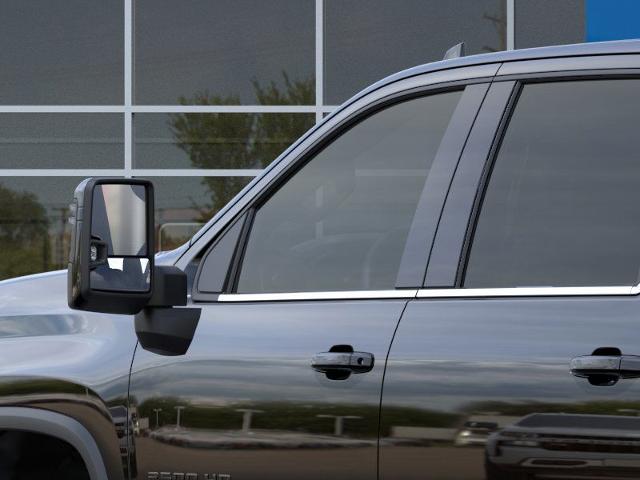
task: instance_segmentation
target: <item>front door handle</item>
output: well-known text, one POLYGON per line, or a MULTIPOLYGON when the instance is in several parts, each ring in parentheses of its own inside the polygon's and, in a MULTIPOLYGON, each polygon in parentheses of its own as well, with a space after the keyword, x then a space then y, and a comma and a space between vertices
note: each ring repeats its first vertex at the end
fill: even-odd
POLYGON ((311 367, 315 370, 322 373, 341 372, 349 374, 354 373, 358 374, 368 372, 372 370, 375 362, 374 355, 370 353, 353 351, 352 347, 348 346, 336 345, 328 352, 319 353, 313 356, 311 363, 311 367))
POLYGON ((640 356, 634 355, 622 355, 619 349, 609 348, 601 348, 595 350, 592 355, 579 356, 572 359, 570 363, 570 370, 572 375, 582 378, 587 378, 592 385, 614 385, 619 379, 640 378, 640 356))

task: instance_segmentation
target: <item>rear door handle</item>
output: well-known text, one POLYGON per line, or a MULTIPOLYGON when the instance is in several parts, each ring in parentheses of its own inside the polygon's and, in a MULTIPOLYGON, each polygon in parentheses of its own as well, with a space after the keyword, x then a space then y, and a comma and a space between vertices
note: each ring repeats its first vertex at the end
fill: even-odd
POLYGON ((614 385, 619 379, 632 378, 640 378, 640 356, 635 355, 609 354, 611 355, 598 354, 598 352, 605 349, 598 349, 591 355, 579 356, 572 359, 570 363, 570 370, 572 375, 582 378, 587 378, 593 385, 614 385))
POLYGON ((341 371, 351 373, 365 373, 372 370, 375 362, 373 354, 365 352, 347 351, 329 351, 314 355, 311 362, 311 367, 315 370, 322 373, 341 371))

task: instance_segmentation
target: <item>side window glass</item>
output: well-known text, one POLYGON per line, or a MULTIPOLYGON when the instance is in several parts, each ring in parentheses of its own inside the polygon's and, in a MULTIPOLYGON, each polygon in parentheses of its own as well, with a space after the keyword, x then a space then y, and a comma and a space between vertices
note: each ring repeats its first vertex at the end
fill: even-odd
POLYGON ((201 293, 220 293, 224 291, 226 281, 231 261, 244 224, 244 215, 234 223, 212 246, 204 256, 197 280, 197 290, 201 293))
POLYGON ((237 289, 238 293, 261 293, 393 289, 404 247, 422 189, 434 158, 461 94, 457 91, 413 99, 389 107, 376 113, 357 124, 326 147, 295 174, 257 210, 246 247, 237 289))
POLYGON ((535 286, 600 286, 637 284, 640 265, 640 211, 640 134, 640 79, 592 80, 524 85, 497 156, 484 198, 471 247, 464 282, 464 287, 477 288, 535 286))

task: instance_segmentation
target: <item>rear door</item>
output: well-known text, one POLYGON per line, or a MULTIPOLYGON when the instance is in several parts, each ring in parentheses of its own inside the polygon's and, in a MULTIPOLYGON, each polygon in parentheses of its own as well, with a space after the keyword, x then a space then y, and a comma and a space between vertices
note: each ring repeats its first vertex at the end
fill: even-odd
POLYGON ((383 386, 380 467, 381 479, 486 479, 589 478, 640 478, 640 384, 637 357, 640 353, 640 301, 637 288, 640 265, 640 135, 640 82, 635 71, 603 72, 563 72, 543 75, 501 78, 492 85, 469 139, 450 192, 436 238, 423 289, 407 307, 392 344, 383 386))
POLYGON ((385 360, 394 330, 409 299, 417 294, 417 283, 401 289, 419 272, 421 282, 426 266, 424 244, 432 241, 442 205, 469 128, 488 88, 486 83, 467 86, 459 84, 398 92, 359 113, 356 118, 341 121, 328 142, 310 147, 299 163, 257 193, 206 246, 195 243, 192 264, 197 264, 192 299, 203 311, 190 351, 181 358, 164 358, 138 349, 131 373, 131 399, 144 426, 135 440, 135 456, 139 478, 178 474, 186 478, 253 479, 376 479, 380 391, 385 360))

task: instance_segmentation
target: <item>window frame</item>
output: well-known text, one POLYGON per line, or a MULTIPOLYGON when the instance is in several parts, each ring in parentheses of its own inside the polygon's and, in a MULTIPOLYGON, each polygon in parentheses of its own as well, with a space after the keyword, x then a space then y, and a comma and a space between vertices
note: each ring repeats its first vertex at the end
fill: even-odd
POLYGON ((231 280, 235 276, 238 263, 237 258, 241 252, 239 246, 246 242, 246 238, 256 210, 250 209, 229 223, 210 245, 203 254, 198 263, 191 289, 191 296, 194 301, 215 301, 220 294, 215 292, 200 289, 200 279, 209 255, 218 245, 229 232, 237 225, 241 228, 240 229, 230 256, 227 260, 227 269, 224 273, 224 277, 222 291, 227 291, 231 280))
MULTIPOLYGON (((191 299, 198 302, 287 300, 294 299, 360 298, 410 298, 415 296, 426 268, 428 253, 423 250, 419 253, 423 258, 415 259, 421 267, 420 276, 413 285, 404 284, 392 290, 378 290, 323 292, 308 292, 277 294, 236 294, 235 288, 253 214, 274 192, 331 141, 365 118, 388 106, 415 98, 458 90, 462 90, 463 94, 455 111, 463 104, 475 105, 471 122, 454 122, 452 118, 443 138, 450 136, 458 139, 460 154, 471 126, 481 105, 476 99, 480 93, 483 100, 491 80, 499 68, 499 63, 438 72, 402 80, 374 91, 345 105, 341 110, 331 115, 280 156, 264 174, 250 184, 224 209, 217 215, 218 221, 213 223, 210 230, 194 237, 191 247, 175 264, 183 268, 191 262, 204 258, 220 236, 242 215, 247 214, 246 224, 236 248, 225 291, 219 294, 198 292, 197 283, 203 262, 199 263, 195 276, 191 299), (477 84, 486 84, 485 90, 477 89, 465 97, 466 87, 477 84)), ((449 172, 441 193, 442 206, 459 157, 447 155, 446 162, 449 172)), ((412 226, 408 237, 419 236, 424 230, 424 225, 412 226)), ((422 195, 417 207, 416 217, 420 217, 425 208, 422 195)), ((403 256, 401 264, 416 264, 403 256)), ((439 219, 439 211, 434 221, 439 219)))
POLYGON ((492 83, 491 90, 478 115, 479 120, 474 124, 470 139, 476 134, 479 138, 477 145, 471 145, 471 140, 466 148, 454 178, 434 245, 434 252, 431 256, 422 288, 418 292, 417 298, 456 298, 558 296, 631 295, 640 294, 640 278, 635 285, 608 286, 464 288, 463 283, 473 237, 492 169, 522 88, 527 84, 566 81, 595 80, 640 79, 637 57, 615 55, 598 57, 580 57, 560 68, 555 59, 532 62, 516 62, 504 65, 492 83), (480 155, 473 155, 474 148, 483 150, 480 155), (620 68, 634 63, 637 68, 620 68), (486 128, 487 123, 493 128, 486 128))

